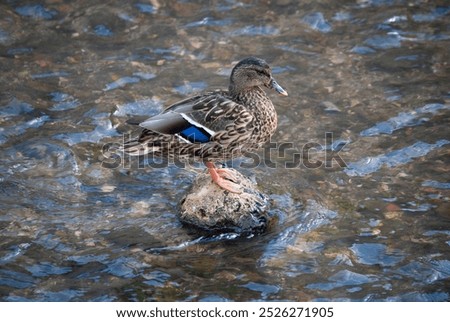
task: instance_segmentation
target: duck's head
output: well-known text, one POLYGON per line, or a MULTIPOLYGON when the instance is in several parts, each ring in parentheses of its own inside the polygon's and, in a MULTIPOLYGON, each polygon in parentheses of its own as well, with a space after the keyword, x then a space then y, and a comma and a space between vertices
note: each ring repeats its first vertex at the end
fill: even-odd
POLYGON ((288 94, 273 78, 270 66, 262 59, 254 57, 249 57, 242 60, 236 64, 231 73, 230 80, 230 93, 235 94, 245 92, 250 89, 256 87, 264 86, 268 88, 273 89, 279 93, 279 94, 287 96, 288 94))

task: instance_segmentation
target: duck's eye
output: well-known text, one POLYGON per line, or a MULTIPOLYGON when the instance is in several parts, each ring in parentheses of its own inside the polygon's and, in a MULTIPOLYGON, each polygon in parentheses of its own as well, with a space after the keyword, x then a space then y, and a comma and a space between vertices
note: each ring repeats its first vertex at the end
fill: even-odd
POLYGON ((246 74, 247 78, 250 80, 258 78, 259 74, 258 71, 254 70, 248 70, 246 74))

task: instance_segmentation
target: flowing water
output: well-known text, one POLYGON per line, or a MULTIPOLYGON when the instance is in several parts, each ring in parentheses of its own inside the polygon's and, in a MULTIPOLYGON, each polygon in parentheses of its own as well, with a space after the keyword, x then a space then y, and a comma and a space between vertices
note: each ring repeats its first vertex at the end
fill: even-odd
POLYGON ((7 301, 282 301, 448 301, 450 297, 450 192, 449 159, 450 7, 447 1, 356 0, 352 1, 233 1, 101 1, 4 1, 0 5, 0 300, 7 301), (187 95, 207 89, 227 86, 229 72, 235 62, 250 55, 263 58, 271 64, 276 79, 289 93, 288 98, 270 94, 279 114, 279 126, 272 143, 251 160, 236 160, 234 166, 257 181, 260 189, 271 198, 270 214, 275 220, 266 232, 257 235, 213 234, 184 227, 177 218, 177 205, 201 168, 192 170, 158 164, 139 167, 137 162, 114 164, 102 152, 105 144, 119 141, 134 128, 126 123, 129 118, 150 116, 187 95))

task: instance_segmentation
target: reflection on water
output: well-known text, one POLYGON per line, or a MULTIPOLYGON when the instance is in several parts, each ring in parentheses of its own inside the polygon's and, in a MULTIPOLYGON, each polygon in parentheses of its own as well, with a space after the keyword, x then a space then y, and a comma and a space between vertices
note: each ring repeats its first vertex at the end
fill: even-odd
POLYGON ((142 301, 234 301, 267 300, 448 301, 450 272, 449 145, 449 6, 446 1, 331 1, 262 3, 233 1, 210 1, 207 5, 189 1, 109 2, 105 4, 53 1, 0 4, 0 147, 0 297, 7 301, 142 301), (290 94, 287 100, 272 96, 279 115, 279 126, 273 141, 292 147, 316 147, 300 157, 294 168, 284 167, 301 149, 261 155, 261 160, 271 160, 240 171, 253 177, 271 198, 270 212, 278 221, 260 236, 210 235, 182 226, 177 218, 177 205, 197 173, 174 166, 145 168, 102 168, 102 145, 122 139, 121 135, 134 129, 125 120, 153 115, 184 96, 210 88, 225 87, 233 63, 249 55, 261 56, 271 64, 277 79, 290 94), (342 169, 337 162, 322 162, 325 153, 342 158, 348 166, 342 169), (322 144, 326 133, 333 133, 333 141, 322 144))

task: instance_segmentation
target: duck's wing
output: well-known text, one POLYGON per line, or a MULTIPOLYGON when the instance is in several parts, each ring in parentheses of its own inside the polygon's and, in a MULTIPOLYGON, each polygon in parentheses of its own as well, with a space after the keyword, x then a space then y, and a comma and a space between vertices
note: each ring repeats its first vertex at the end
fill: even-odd
POLYGON ((252 130, 251 123, 253 117, 246 107, 235 102, 226 96, 225 92, 213 92, 207 94, 199 95, 182 101, 170 106, 160 114, 148 119, 139 125, 145 129, 140 137, 139 141, 145 141, 145 137, 150 134, 149 131, 164 134, 175 135, 188 143, 205 143, 214 141, 222 144, 226 144, 232 141, 241 141, 248 138, 252 130))

